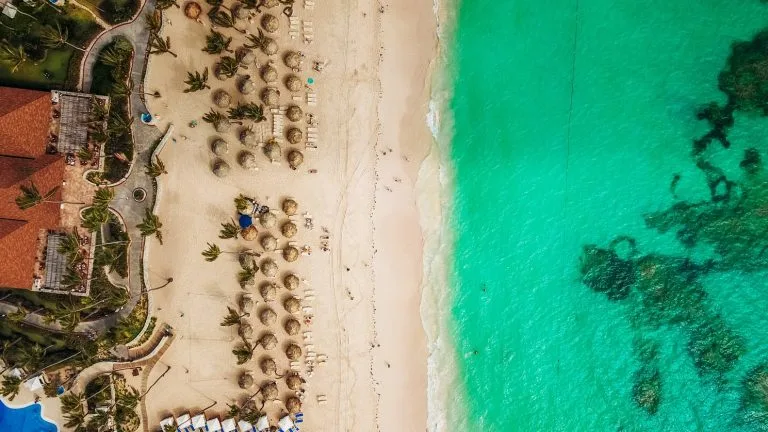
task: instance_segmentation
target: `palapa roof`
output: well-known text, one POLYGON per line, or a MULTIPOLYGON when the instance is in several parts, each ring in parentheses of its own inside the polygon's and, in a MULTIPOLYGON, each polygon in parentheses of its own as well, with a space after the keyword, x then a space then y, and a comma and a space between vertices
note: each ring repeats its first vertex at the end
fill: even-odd
POLYGON ((283 201, 282 205, 282 209, 286 215, 291 216, 295 215, 298 209, 298 204, 294 199, 288 198, 283 201))
POLYGON ((284 259, 288 262, 294 262, 298 259, 299 255, 299 253, 298 249, 292 246, 287 246, 289 247, 284 248, 282 254, 284 259))
POLYGON ((258 235, 258 229, 253 225, 251 225, 241 231, 241 235, 244 240, 248 241, 252 241, 256 239, 258 235))
POLYGON ((277 399, 278 395, 278 390, 276 382, 268 382, 261 387, 262 396, 263 396, 265 400, 272 400, 277 399))
POLYGON ((238 88, 239 91, 244 94, 249 94, 253 93, 256 89, 256 85, 253 80, 249 78, 245 78, 239 83, 238 88))
POLYGON ((216 105, 221 108, 228 108, 231 104, 232 98, 224 89, 219 89, 214 92, 213 96, 213 100, 216 105))
POLYGON ((193 1, 186 3, 184 10, 184 15, 191 19, 195 19, 199 18, 202 10, 199 4, 193 1))
POLYGON ((277 239, 272 235, 268 233, 262 237, 260 243, 264 250, 267 251, 273 251, 276 249, 277 245, 277 239))
POLYGON ((279 4, 279 0, 264 0, 263 5, 263 7, 268 8, 272 8, 278 5, 279 4))
POLYGON ((265 350, 269 350, 274 349, 277 345, 278 341, 276 337, 273 333, 267 332, 259 339, 259 342, 265 350))
POLYGON ((286 88, 287 88, 292 92, 297 92, 301 90, 303 86, 301 81, 297 76, 293 75, 288 75, 285 81, 286 88))
POLYGON ((277 314, 271 308, 267 308, 259 314, 259 318, 262 324, 269 326, 275 323, 277 319, 277 314))
POLYGON ((228 153, 228 143, 224 140, 220 138, 214 140, 211 146, 212 152, 218 156, 222 156, 228 153))
POLYGON ((304 381, 299 375, 295 374, 290 374, 286 376, 286 383, 289 389, 295 391, 300 389, 304 382, 304 381))
POLYGON ((295 170, 302 165, 304 160, 304 156, 302 152, 298 150, 292 149, 288 154, 288 159, 289 165, 291 169, 295 170))
POLYGON ((296 69, 299 68, 301 61, 301 55, 294 51, 289 51, 285 54, 284 59, 285 65, 292 69, 296 69))
POLYGON ((277 287, 275 283, 271 282, 264 282, 260 288, 260 293, 263 299, 268 302, 276 300, 277 291, 277 287))
POLYGON ((254 306, 254 302, 250 295, 246 294, 241 297, 239 304, 241 311, 246 312, 252 310, 254 306))
POLYGON ((290 414, 295 414, 301 411, 301 404, 300 400, 296 397, 289 397, 286 402, 285 404, 287 409, 290 414))
POLYGON ((260 366, 263 373, 269 376, 275 375, 277 370, 277 366, 275 361, 269 357, 263 358, 260 363, 260 366))
POLYGON ((285 329, 287 334, 293 336, 298 334, 301 328, 301 325, 299 321, 295 319, 291 318, 285 322, 284 329, 285 329))
POLYGON ((240 64, 244 66, 247 66, 255 62, 256 57, 252 50, 246 48, 242 48, 238 53, 240 58, 240 64))
POLYGON ((290 238, 294 237, 297 233, 298 229, 295 223, 291 221, 286 221, 281 227, 281 232, 286 238, 290 238))
POLYGON ((246 150, 242 150, 238 156, 238 163, 245 169, 254 170, 258 169, 257 162, 255 155, 251 152, 246 150))
POLYGON ((244 321, 241 321, 239 325, 238 332, 239 335, 243 338, 250 338, 253 334, 253 327, 248 323, 244 321))
POLYGON ((251 388, 254 384, 254 379, 251 373, 249 372, 244 372, 239 376, 238 380, 238 384, 240 388, 245 389, 251 388))
POLYGON ((216 176, 221 177, 226 177, 230 174, 231 169, 230 165, 226 162, 220 159, 214 161, 212 170, 216 176))
POLYGON ((302 141, 303 137, 303 132, 299 129, 295 127, 290 127, 286 132, 286 137, 289 143, 294 144, 298 144, 302 141))
POLYGON ((294 344, 289 344, 285 352, 287 357, 291 360, 297 360, 301 357, 302 353, 301 349, 298 345, 294 344))
POLYGON ((299 300, 295 297, 289 297, 289 298, 285 300, 284 305, 285 310, 290 313, 293 314, 299 312, 301 305, 299 300))
POLYGON ((58 202, 62 198, 61 188, 63 181, 65 164, 62 156, 46 154, 52 107, 50 93, 46 92, 0 87, 0 264, 0 287, 31 289, 34 284, 34 273, 39 234, 44 231, 60 229, 60 205, 56 203, 43 203, 26 210, 20 210, 14 200, 20 195, 20 186, 29 186, 33 183, 42 195, 58 187, 50 200, 58 202))
POLYGON ((267 87, 262 91, 261 96, 262 102, 269 106, 276 106, 279 102, 279 98, 280 94, 279 90, 271 87, 267 87))
POLYGON ((262 68, 261 72, 261 76, 264 81, 269 84, 277 82, 278 78, 278 74, 277 69, 270 65, 267 65, 262 68))
POLYGON ((279 30, 279 22, 278 18, 271 14, 267 13, 262 16, 261 23, 262 28, 266 31, 270 33, 274 33, 279 30))
POLYGON ((287 108, 285 116, 292 122, 297 122, 301 120, 303 117, 303 112, 301 108, 296 105, 292 105, 287 108))
POLYGON ((260 214, 259 219, 260 224, 265 228, 270 229, 275 226, 277 222, 277 218, 275 214, 271 212, 267 212, 260 214))
POLYGON ((285 288, 292 291, 293 290, 297 289, 299 287, 300 281, 299 277, 292 273, 288 273, 284 278, 284 284, 285 288))
POLYGON ((266 54, 271 56, 277 53, 279 49, 277 42, 274 39, 266 37, 264 42, 262 46, 262 51, 266 54))

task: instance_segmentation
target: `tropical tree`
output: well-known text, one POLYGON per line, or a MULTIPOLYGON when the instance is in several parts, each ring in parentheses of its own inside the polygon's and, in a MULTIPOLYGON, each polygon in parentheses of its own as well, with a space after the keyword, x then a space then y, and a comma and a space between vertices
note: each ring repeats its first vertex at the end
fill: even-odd
POLYGON ((37 188, 33 182, 30 182, 30 186, 20 185, 20 195, 16 197, 15 202, 20 210, 26 210, 43 203, 63 203, 63 201, 57 201, 50 199, 55 195, 59 188, 57 185, 43 195, 37 188))
POLYGON ((202 117, 203 120, 214 125, 216 128, 220 123, 228 121, 227 116, 220 112, 212 109, 202 117))
POLYGON ((21 65, 28 61, 28 57, 22 45, 13 46, 6 40, 0 41, 0 63, 9 64, 11 73, 15 73, 21 65))
POLYGON ((91 97, 87 123, 89 124, 102 124, 107 119, 108 111, 107 106, 94 96, 91 97))
POLYGON ((6 317, 10 322, 20 322, 24 320, 28 314, 29 313, 24 307, 20 306, 18 306, 16 310, 13 312, 7 314, 6 317))
POLYGON ((115 111, 110 114, 110 118, 107 131, 108 134, 113 137, 122 135, 130 131, 131 126, 134 121, 134 117, 129 117, 119 112, 115 111))
POLYGON ((68 31, 66 27, 62 29, 62 28, 58 22, 56 22, 55 27, 48 25, 42 27, 39 33, 41 44, 47 48, 58 48, 63 45, 67 45, 71 47, 84 52, 86 50, 68 42, 68 31))
POLYGON ((205 258, 206 261, 211 262, 215 261, 223 252, 221 250, 217 245, 212 243, 208 243, 208 248, 201 253, 205 258))
POLYGON ((0 393, 3 397, 7 397, 10 402, 18 395, 22 381, 21 377, 11 376, 7 376, 3 378, 2 385, 0 389, 0 393))
POLYGON ((123 97, 121 98, 129 97, 132 92, 134 88, 134 81, 129 79, 127 82, 120 80, 114 82, 111 88, 111 93, 110 91, 112 97, 123 97))
POLYGON ((246 363, 252 359, 256 346, 252 343, 246 339, 243 339, 243 344, 240 346, 232 350, 232 353, 236 356, 238 365, 246 363))
POLYGON ((93 158, 94 154, 92 150, 87 145, 80 148, 77 153, 77 156, 81 163, 82 164, 86 164, 90 162, 93 158))
POLYGON ((147 13, 145 16, 145 21, 148 31, 152 34, 157 34, 161 30, 162 24, 162 18, 161 14, 159 10, 155 10, 154 12, 147 13))
POLYGON ((180 6, 176 0, 157 0, 156 5, 156 9, 160 10, 164 10, 169 8, 172 6, 176 6, 174 7, 180 8, 180 6))
POLYGON ((91 431, 99 431, 106 430, 109 423, 112 418, 112 408, 108 409, 97 409, 93 415, 91 415, 87 423, 86 430, 91 431))
POLYGON ((243 212, 247 210, 252 204, 252 200, 248 197, 242 194, 241 194, 233 200, 237 211, 239 212, 243 212))
POLYGON ((62 276, 60 282, 63 287, 68 290, 77 290, 85 285, 89 280, 76 270, 70 267, 65 272, 62 276))
POLYGON ((230 326, 239 325, 242 318, 250 315, 247 313, 239 313, 234 309, 228 306, 228 314, 224 318, 220 325, 223 326, 230 326))
POLYGON ((91 206, 83 211, 81 215, 81 226, 91 232, 93 232, 101 228, 101 226, 109 221, 109 213, 108 209, 95 206, 91 206))
POLYGON ((214 7, 209 11, 208 15, 212 23, 218 26, 226 28, 232 28, 241 33, 245 34, 247 32, 236 27, 236 19, 230 11, 226 10, 222 10, 218 7, 214 7))
POLYGON ((150 41, 149 45, 150 49, 149 54, 161 54, 168 53, 175 57, 178 55, 171 51, 171 43, 169 37, 163 38, 156 34, 152 34, 150 37, 150 41))
POLYGON ((253 9, 257 11, 255 12, 261 12, 260 8, 263 6, 263 0, 238 0, 245 9, 253 9))
POLYGON ((161 229, 163 225, 160 221, 158 216, 152 213, 149 209, 145 209, 145 216, 140 224, 137 225, 143 237, 154 235, 162 246, 163 243, 161 229))
POLYGON ((102 209, 106 209, 111 201, 114 199, 115 193, 113 188, 107 187, 98 188, 94 194, 93 203, 92 205, 98 208, 102 209))
POLYGON ((229 56, 223 56, 217 65, 217 74, 226 78, 230 78, 234 77, 237 73, 239 69, 240 63, 236 58, 229 56))
POLYGON ((253 102, 243 104, 238 103, 236 107, 229 109, 228 114, 230 119, 242 120, 247 119, 252 120, 256 122, 260 122, 266 119, 263 114, 263 107, 253 102))
POLYGON ((208 77, 208 68, 206 67, 201 75, 197 70, 193 73, 188 71, 188 78, 185 82, 188 86, 188 88, 184 90, 185 93, 194 92, 206 89, 210 89, 210 87, 207 83, 208 77))
POLYGON ((229 11, 232 11, 224 4, 224 0, 206 0, 206 3, 213 7, 215 9, 219 8, 223 8, 229 11))
POLYGON ((57 250, 59 253, 67 257, 70 264, 80 260, 82 257, 82 241, 76 229, 73 228, 73 230, 65 235, 59 242, 57 250))
POLYGON ((99 57, 99 61, 104 64, 112 67, 117 68, 124 67, 128 59, 127 53, 123 50, 115 46, 110 46, 100 52, 99 57))
POLYGON ((210 54, 220 54, 222 51, 233 52, 229 47, 229 46, 233 39, 232 37, 226 37, 221 33, 211 29, 211 34, 206 36, 206 47, 202 50, 210 54))
POLYGON ((237 276, 239 284, 243 287, 253 282, 259 268, 255 264, 253 265, 244 266, 241 271, 239 271, 237 276))
POLYGON ((165 167, 164 163, 159 157, 155 156, 154 161, 147 165, 145 171, 147 175, 153 178, 159 177, 160 175, 168 173, 165 167))
POLYGON ((78 431, 83 431, 86 420, 86 412, 83 403, 83 394, 73 392, 61 397, 61 406, 63 417, 67 421, 63 426, 78 431))
POLYGON ((248 48, 254 48, 263 50, 265 47, 272 39, 265 35, 261 29, 258 29, 258 35, 251 34, 247 35, 247 39, 252 43, 244 45, 248 48))
POLYGON ((238 225, 232 220, 229 222, 223 223, 221 224, 222 228, 220 231, 219 238, 224 239, 237 239, 240 233, 240 229, 238 225))
POLYGON ((18 349, 17 358, 18 367, 23 368, 29 367, 32 368, 37 368, 41 363, 43 359, 44 355, 44 349, 38 344, 36 343, 30 346, 18 349))

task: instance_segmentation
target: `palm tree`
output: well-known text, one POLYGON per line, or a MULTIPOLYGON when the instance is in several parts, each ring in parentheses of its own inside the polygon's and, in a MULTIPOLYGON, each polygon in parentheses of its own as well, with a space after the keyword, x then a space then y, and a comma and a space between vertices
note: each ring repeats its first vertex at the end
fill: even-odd
POLYGON ((219 9, 219 7, 214 7, 209 11, 208 15, 212 23, 221 27, 228 28, 232 28, 241 33, 245 34, 247 32, 236 27, 236 19, 232 13, 228 11, 224 11, 219 9))
POLYGON ((55 203, 60 201, 51 200, 60 187, 56 186, 51 189, 43 196, 32 181, 29 186, 20 185, 20 196, 16 197, 15 201, 20 210, 26 210, 43 203, 55 203))
POLYGON ((243 344, 239 347, 232 350, 232 352, 237 358, 237 364, 240 365, 246 363, 252 359, 256 346, 246 339, 243 339, 243 344))
POLYGON ((254 264, 255 265, 244 266, 240 272, 238 272, 238 281, 242 288, 244 287, 254 280, 258 270, 258 267, 254 264))
POLYGON ((171 51, 171 45, 169 36, 164 39, 155 33, 150 36, 150 41, 149 45, 150 49, 149 54, 159 54, 168 53, 175 57, 178 55, 171 51))
POLYGON ((77 271, 72 268, 67 268, 66 272, 62 276, 60 282, 62 286, 66 289, 70 291, 79 289, 85 286, 90 280, 84 277, 81 273, 77 271))
POLYGON ((206 47, 202 50, 210 54, 220 54, 222 51, 233 52, 229 47, 229 46, 232 41, 232 37, 226 37, 221 33, 211 29, 211 34, 206 37, 206 47))
POLYGON ((185 83, 189 87, 183 91, 186 93, 198 91, 206 89, 210 89, 207 83, 208 77, 208 68, 206 67, 201 75, 197 70, 193 73, 188 71, 188 77, 185 83))
POLYGON ((206 0, 206 3, 213 7, 213 9, 222 8, 227 9, 225 10, 231 11, 231 9, 224 5, 224 1, 222 0, 206 0))
POLYGON ((232 219, 231 222, 222 223, 222 228, 219 235, 219 238, 224 239, 237 239, 240 233, 240 229, 238 225, 232 219))
POLYGON ((136 226, 138 227, 143 237, 154 235, 162 246, 163 243, 162 238, 162 233, 161 229, 163 225, 160 221, 158 216, 152 213, 149 209, 145 209, 145 216, 142 222, 136 226))
POLYGON ((212 124, 216 127, 223 122, 228 121, 228 118, 222 113, 212 109, 201 118, 205 121, 212 124))
POLYGON ((228 306, 228 313, 223 320, 220 325, 223 326, 230 326, 239 325, 242 318, 250 315, 248 313, 244 313, 240 314, 234 309, 228 306))
POLYGON ((252 48, 263 49, 271 39, 265 35, 261 29, 258 29, 258 35, 250 34, 246 38, 252 43, 244 45, 248 48, 252 48))
POLYGON ((98 230, 101 226, 109 221, 109 212, 106 208, 102 208, 95 206, 93 206, 84 210, 81 215, 82 223, 81 221, 81 226, 91 232, 98 230))
POLYGON ((148 31, 152 34, 157 34, 161 30, 162 24, 162 18, 158 9, 153 12, 145 14, 145 22, 147 26, 148 31))
POLYGON ((168 7, 174 6, 178 8, 180 8, 180 6, 177 2, 176 0, 157 0, 156 5, 156 9, 160 10, 164 10, 170 8, 168 7))
POLYGON ((231 78, 235 76, 239 69, 240 64, 236 58, 229 56, 223 56, 217 65, 217 72, 219 76, 223 76, 227 78, 231 78))
POLYGON ((24 308, 22 306, 18 306, 16 310, 13 312, 7 314, 6 317, 10 322, 20 322, 24 320, 28 314, 28 311, 24 308))
POLYGON ((206 261, 211 262, 215 261, 222 253, 221 249, 215 244, 208 243, 208 248, 201 253, 205 258, 206 261))
MULTIPOLYGON (((90 430, 99 431, 106 430, 107 426, 112 418, 112 409, 103 410, 105 409, 98 409, 90 418, 87 423, 86 430, 90 430)), ((110 387, 105 387, 106 390, 110 387)))
POLYGON ((110 95, 113 97, 128 97, 132 92, 134 88, 134 81, 130 79, 126 82, 124 82, 119 80, 114 83, 111 88, 110 95))
POLYGON ((37 368, 43 360, 44 352, 43 348, 39 344, 35 343, 35 344, 28 348, 24 348, 20 349, 17 357, 18 361, 18 367, 23 368, 28 367, 37 368))
POLYGON ((242 212, 248 209, 248 207, 253 204, 252 203, 251 199, 247 197, 242 194, 239 195, 239 196, 234 199, 235 207, 238 212, 242 212))
POLYGON ((245 9, 253 9, 260 13, 261 11, 260 9, 263 4, 263 0, 239 0, 242 5, 245 9))
POLYGON ((101 103, 96 97, 91 97, 90 106, 90 110, 88 114, 88 124, 101 124, 107 119, 108 111, 105 104, 101 103))
POLYGON ((81 239, 76 229, 73 228, 72 232, 66 234, 59 242, 57 250, 60 254, 68 257, 69 264, 79 261, 82 257, 82 248, 81 239))
POLYGON ((77 153, 77 156, 81 163, 82 164, 86 164, 90 162, 93 158, 94 154, 92 150, 86 145, 86 146, 80 148, 77 153))
POLYGON ((124 51, 119 49, 114 46, 110 46, 100 52, 99 57, 99 61, 104 64, 111 67, 118 68, 124 66, 128 59, 128 57, 124 51))
POLYGON ((100 187, 95 191, 93 199, 93 206, 102 209, 106 209, 111 201, 114 199, 115 193, 113 188, 107 187, 100 187))
POLYGON ((248 119, 252 120, 256 122, 260 122, 265 120, 263 113, 263 107, 253 102, 248 102, 250 103, 242 104, 238 103, 237 107, 231 108, 228 112, 230 119, 234 119, 241 120, 248 119))
POLYGON ((22 45, 19 45, 15 47, 10 44, 7 40, 3 40, 0 44, 0 62, 10 65, 11 69, 11 73, 15 73, 22 64, 28 61, 28 57, 22 45))
POLYGON ((61 397, 62 409, 63 416, 67 421, 64 425, 65 427, 74 429, 77 431, 82 431, 84 427, 86 419, 86 414, 83 404, 83 394, 75 393, 74 392, 61 397))
POLYGON ((119 136, 129 132, 134 119, 133 117, 128 117, 125 115, 116 111, 110 114, 110 120, 108 126, 108 131, 107 131, 110 136, 119 136))
POLYGON ((49 25, 43 26, 40 31, 39 34, 42 46, 49 48, 58 48, 63 45, 67 45, 71 47, 84 52, 85 50, 68 42, 68 31, 66 27, 63 30, 57 21, 55 27, 55 28, 49 25))
POLYGON ((18 395, 22 381, 21 377, 11 376, 7 376, 3 378, 2 384, 2 388, 0 388, 0 393, 3 397, 7 397, 10 402, 18 395))
POLYGON ((154 178, 158 177, 163 174, 167 174, 168 173, 165 167, 164 163, 159 157, 155 156, 155 160, 146 166, 146 174, 151 177, 154 178))

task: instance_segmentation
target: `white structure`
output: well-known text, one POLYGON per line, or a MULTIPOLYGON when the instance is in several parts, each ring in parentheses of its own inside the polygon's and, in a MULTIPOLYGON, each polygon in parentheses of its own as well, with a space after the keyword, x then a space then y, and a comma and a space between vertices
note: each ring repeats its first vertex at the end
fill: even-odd
POLYGON ((218 432, 222 431, 221 424, 218 418, 214 418, 207 421, 206 428, 207 432, 218 432))
POLYGON ((237 428, 235 420, 232 418, 227 419, 223 420, 221 424, 223 432, 237 432, 237 428))
POLYGON ((252 424, 248 422, 243 420, 239 420, 238 422, 239 432, 252 432, 253 428, 252 424))
POLYGON ((160 429, 161 432, 166 432, 164 431, 168 428, 175 428, 175 422, 173 417, 169 417, 162 420, 161 421, 159 425, 160 429))
POLYGON ((269 422, 267 416, 263 416, 258 419, 255 428, 256 431, 261 432, 269 431, 270 427, 269 422))
POLYGON ((299 429, 295 429, 295 426, 293 422, 290 417, 291 416, 284 416, 284 417, 280 419, 278 423, 278 427, 280 432, 294 432, 298 430, 299 429))
POLYGON ((179 432, 190 432, 190 428, 191 424, 190 415, 186 413, 176 418, 177 430, 179 432))
POLYGON ((191 426, 193 431, 204 430, 206 426, 206 420, 205 416, 202 413, 195 416, 191 419, 191 426))

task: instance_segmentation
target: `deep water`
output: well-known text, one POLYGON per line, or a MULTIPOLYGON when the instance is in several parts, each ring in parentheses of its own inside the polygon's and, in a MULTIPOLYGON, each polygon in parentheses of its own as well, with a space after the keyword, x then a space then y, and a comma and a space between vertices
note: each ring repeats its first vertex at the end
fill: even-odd
MULTIPOLYGON (((759 112, 736 111, 727 149, 716 143, 694 157, 692 143, 712 128, 696 116, 698 109, 712 101, 725 105, 727 96, 718 89, 718 74, 726 66, 733 42, 750 40, 768 24, 768 6, 758 0, 512 0, 508 1, 466 0, 459 2, 449 69, 455 80, 450 108, 455 131, 450 150, 455 177, 453 227, 455 231, 452 322, 462 386, 448 409, 449 417, 473 431, 768 431, 768 425, 745 407, 745 380, 758 365, 768 361, 768 267, 759 250, 723 257, 718 240, 746 245, 757 230, 742 231, 743 218, 721 220, 712 215, 729 202, 712 204, 712 173, 696 163, 704 161, 721 170, 737 196, 746 182, 764 183, 762 173, 748 178, 740 164, 748 148, 768 159, 768 120, 759 112), (636 247, 632 256, 628 241, 617 242, 615 266, 597 267, 598 275, 627 276, 610 279, 612 297, 585 282, 582 264, 586 245, 609 251, 612 240, 629 236, 636 247), (669 209, 677 203, 702 204, 686 224, 678 212, 664 229, 649 216, 669 209), (655 408, 641 408, 635 401, 641 380, 659 396, 655 408), (650 263, 672 273, 661 282, 654 278, 650 263)), ((765 211, 760 201, 747 216, 759 226, 761 217, 768 217, 768 199, 765 195, 765 211)), ((721 194, 727 182, 714 187, 721 194)))
POLYGON ((4 402, 0 399, 0 431, 7 432, 55 432, 58 430, 55 425, 43 419, 41 413, 43 408, 38 404, 34 404, 21 408, 13 408, 6 406, 4 402))

